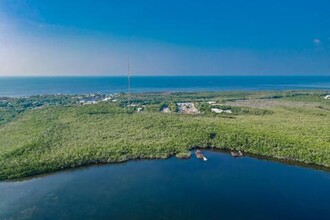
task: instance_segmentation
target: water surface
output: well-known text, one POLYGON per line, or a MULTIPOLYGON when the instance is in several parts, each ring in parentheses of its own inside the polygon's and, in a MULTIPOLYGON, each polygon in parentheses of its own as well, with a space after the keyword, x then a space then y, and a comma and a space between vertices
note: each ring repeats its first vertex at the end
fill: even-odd
MULTIPOLYGON (((330 89, 330 76, 133 76, 131 80, 131 88, 132 92, 149 92, 200 91, 217 91, 240 90, 281 90, 304 89, 330 89)), ((54 94, 58 93, 71 94, 97 92, 104 93, 127 92, 127 77, 112 77, 106 76, 104 77, 0 77, 0 96, 25 96, 43 94, 54 94)))
POLYGON ((207 151, 205 153, 209 160, 204 162, 194 158, 187 160, 180 160, 173 158, 166 160, 151 160, 135 161, 114 165, 95 166, 67 171, 17 182, 0 182, 0 219, 127 219, 263 219, 329 219, 330 213, 330 173, 328 172, 299 167, 247 157, 236 159, 225 153, 207 151))

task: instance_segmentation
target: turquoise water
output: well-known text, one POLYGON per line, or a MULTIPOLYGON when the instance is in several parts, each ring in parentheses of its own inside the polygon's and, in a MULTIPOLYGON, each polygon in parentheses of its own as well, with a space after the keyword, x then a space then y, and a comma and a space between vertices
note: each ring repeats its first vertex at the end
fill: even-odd
MULTIPOLYGON (((134 76, 131 81, 132 92, 181 91, 215 91, 238 90, 274 90, 309 89, 330 89, 330 76, 171 76, 173 77, 165 76, 150 77, 142 76, 138 77, 134 76)), ((127 91, 127 77, 0 77, 0 96, 23 96, 39 94, 51 94, 60 93, 71 94, 97 92, 106 93, 123 92, 127 91)))
POLYGON ((330 172, 287 165, 282 163, 255 159, 250 157, 238 158, 232 158, 229 154, 209 151, 205 151, 208 161, 204 162, 193 157, 188 160, 180 160, 173 158, 166 160, 151 160, 135 161, 114 165, 95 166, 67 171, 17 182, 0 182, 0 219, 144 219, 252 219, 256 220, 287 219, 329 219, 330 213, 330 172))

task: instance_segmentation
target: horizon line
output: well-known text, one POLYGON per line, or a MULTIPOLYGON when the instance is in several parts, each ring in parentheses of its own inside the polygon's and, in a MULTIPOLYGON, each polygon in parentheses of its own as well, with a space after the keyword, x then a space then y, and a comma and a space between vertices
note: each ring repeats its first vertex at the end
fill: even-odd
MULTIPOLYGON (((141 74, 131 75, 131 77, 204 77, 231 76, 330 76, 330 72, 329 74, 202 74, 204 75, 194 74, 189 75, 183 74, 179 74, 175 75, 171 74, 163 74, 157 75, 141 74)), ((83 74, 85 75, 0 75, 0 78, 27 78, 32 77, 30 78, 39 77, 68 77, 127 77, 127 75, 120 75, 116 74, 112 75, 104 75, 106 74, 98 75, 87 75, 83 74)))

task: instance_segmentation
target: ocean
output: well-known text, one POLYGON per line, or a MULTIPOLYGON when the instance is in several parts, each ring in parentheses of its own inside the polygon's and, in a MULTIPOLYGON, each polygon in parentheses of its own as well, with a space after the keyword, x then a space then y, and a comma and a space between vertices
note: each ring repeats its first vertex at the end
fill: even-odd
MULTIPOLYGON (((330 76, 135 76, 131 77, 131 92, 170 92, 183 91, 188 92, 199 91, 203 91, 256 90, 313 90, 319 89, 326 90, 330 90, 330 76)), ((92 93, 96 92, 103 93, 127 92, 127 77, 101 76, 97 77, 0 77, 0 96, 14 97, 35 95, 42 94, 54 94, 58 93, 65 94, 92 93)))

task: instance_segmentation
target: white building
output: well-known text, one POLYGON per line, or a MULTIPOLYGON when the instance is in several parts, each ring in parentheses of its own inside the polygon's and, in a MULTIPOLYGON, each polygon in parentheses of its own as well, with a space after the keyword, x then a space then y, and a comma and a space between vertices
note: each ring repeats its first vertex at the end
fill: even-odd
POLYGON ((107 97, 105 98, 101 101, 106 101, 104 102, 111 100, 111 97, 107 97))
POLYGON ((168 108, 170 107, 164 107, 161 111, 161 112, 166 113, 170 113, 172 111, 168 108))
POLYGON ((183 103, 177 103, 178 109, 179 107, 179 112, 187 114, 195 114, 199 113, 198 109, 195 107, 194 103, 190 102, 187 102, 183 103))
POLYGON ((211 108, 211 112, 217 113, 221 113, 224 111, 221 109, 215 108, 211 108))
POLYGON ((225 113, 230 114, 233 112, 230 110, 226 110, 215 108, 211 108, 211 112, 218 113, 225 113))

